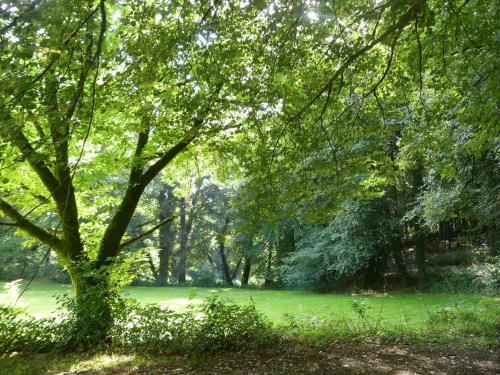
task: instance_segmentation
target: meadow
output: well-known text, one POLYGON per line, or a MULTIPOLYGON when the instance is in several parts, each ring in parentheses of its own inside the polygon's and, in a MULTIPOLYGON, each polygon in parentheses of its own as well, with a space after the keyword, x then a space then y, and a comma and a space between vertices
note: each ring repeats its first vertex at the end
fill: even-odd
MULTIPOLYGON (((418 327, 424 322, 429 313, 445 306, 455 303, 473 307, 478 304, 483 297, 470 295, 446 294, 396 293, 383 293, 356 295, 342 294, 321 294, 298 290, 270 290, 227 288, 185 287, 134 287, 123 288, 122 295, 127 298, 133 298, 142 303, 155 303, 181 312, 190 304, 198 304, 211 295, 215 294, 224 299, 240 304, 254 303, 257 309, 276 325, 285 324, 289 317, 295 318, 360 319, 359 315, 355 311, 360 305, 369 317, 407 326, 418 327)), ((34 281, 23 294, 18 303, 22 307, 30 314, 39 317, 57 313, 57 295, 72 294, 71 286, 52 282, 34 281)), ((14 297, 9 296, 5 287, 7 283, 3 282, 0 285, 0 302, 14 297)))

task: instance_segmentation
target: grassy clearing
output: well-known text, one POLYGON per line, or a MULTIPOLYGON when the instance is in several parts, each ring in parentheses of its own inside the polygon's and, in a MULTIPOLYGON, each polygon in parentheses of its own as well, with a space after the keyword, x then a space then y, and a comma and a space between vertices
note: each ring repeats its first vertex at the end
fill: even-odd
MULTIPOLYGON (((360 319, 353 309, 353 304, 362 302, 366 312, 366 316, 371 319, 380 319, 397 324, 403 324, 408 327, 419 327, 427 317, 429 313, 448 304, 461 301, 465 305, 473 307, 479 304, 481 297, 473 296, 434 294, 385 294, 359 295, 317 294, 305 291, 286 291, 225 288, 175 287, 160 288, 150 287, 130 287, 124 289, 123 294, 128 297, 136 299, 142 303, 157 303, 161 305, 181 312, 189 304, 199 304, 207 297, 214 294, 239 304, 247 304, 253 301, 258 309, 275 324, 287 322, 286 315, 298 318, 305 317, 312 317, 341 320, 346 319, 360 319)), ((29 313, 38 316, 46 316, 56 311, 57 305, 55 296, 71 292, 71 286, 47 282, 33 282, 21 298, 20 303, 29 313)), ((0 301, 7 297, 4 288, 5 283, 0 283, 0 301)), ((500 298, 491 298, 491 300, 500 302, 500 298)))

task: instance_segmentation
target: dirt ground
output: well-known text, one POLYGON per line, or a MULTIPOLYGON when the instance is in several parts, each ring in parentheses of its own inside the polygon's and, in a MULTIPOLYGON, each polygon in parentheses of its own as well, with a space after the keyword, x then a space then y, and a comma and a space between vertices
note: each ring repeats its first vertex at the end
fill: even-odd
POLYGON ((103 374, 151 375, 162 374, 256 374, 260 375, 271 374, 394 374, 402 375, 425 374, 500 374, 499 350, 473 349, 460 349, 449 347, 426 345, 390 345, 377 343, 358 345, 348 345, 338 342, 334 342, 320 349, 298 347, 291 350, 274 350, 275 354, 259 354, 247 352, 239 353, 227 353, 199 361, 194 365, 182 357, 177 357, 176 361, 168 365, 153 364, 145 367, 123 367, 107 372, 83 372, 77 373, 86 375, 103 374))

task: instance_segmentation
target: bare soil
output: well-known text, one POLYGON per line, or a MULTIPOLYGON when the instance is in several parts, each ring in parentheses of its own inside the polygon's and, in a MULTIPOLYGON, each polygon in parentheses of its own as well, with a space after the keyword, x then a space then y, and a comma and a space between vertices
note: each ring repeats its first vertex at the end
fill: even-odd
POLYGON ((152 375, 163 374, 231 374, 239 375, 256 374, 260 375, 271 374, 394 374, 402 375, 425 374, 500 374, 500 351, 483 349, 461 349, 448 346, 420 345, 399 345, 379 343, 359 344, 349 344, 338 342, 333 342, 320 349, 310 347, 276 348, 270 353, 238 352, 211 356, 192 362, 187 358, 179 356, 169 364, 154 364, 143 367, 124 367, 107 372, 90 372, 78 373, 87 375, 102 374, 152 375))

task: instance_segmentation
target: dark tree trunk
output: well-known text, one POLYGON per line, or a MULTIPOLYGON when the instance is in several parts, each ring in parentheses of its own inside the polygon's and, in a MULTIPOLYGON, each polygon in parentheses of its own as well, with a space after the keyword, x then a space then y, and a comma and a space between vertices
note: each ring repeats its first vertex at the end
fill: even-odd
POLYGON ((403 252, 402 245, 402 239, 398 237, 394 240, 392 248, 392 254, 396 268, 397 274, 401 280, 405 283, 406 282, 408 277, 408 273, 402 252, 403 252))
POLYGON ((424 281, 426 272, 426 258, 425 254, 426 242, 426 237, 419 228, 416 228, 417 232, 414 237, 415 245, 415 250, 417 269, 417 278, 419 283, 422 283, 424 281))
POLYGON ((273 282, 272 275, 272 259, 273 247, 269 245, 268 254, 265 277, 264 286, 265 287, 269 288, 268 287, 272 286, 273 282))
POLYGON ((233 284, 231 276, 227 259, 225 252, 225 247, 224 242, 223 240, 219 240, 219 245, 218 247, 219 253, 221 260, 221 265, 223 273, 224 280, 226 284, 231 285, 233 284))
POLYGON ((233 279, 231 276, 230 270, 225 249, 225 237, 228 227, 229 223, 229 219, 227 216, 224 218, 224 222, 218 234, 218 250, 221 261, 221 265, 223 276, 225 283, 229 285, 233 285, 233 279))
MULTIPOLYGON (((175 233, 173 230, 173 224, 169 223, 160 228, 159 237, 160 247, 159 258, 159 262, 157 284, 161 286, 167 285, 168 281, 171 260, 173 252, 173 247, 175 240, 175 233)), ((176 202, 173 193, 173 188, 166 183, 158 198, 158 202, 160 207, 160 222, 174 215, 176 207, 176 202)))
POLYGON ((186 203, 184 199, 181 199, 180 204, 180 248, 178 253, 177 272, 177 283, 185 283, 186 281, 187 252, 188 230, 188 226, 186 218, 186 203))
POLYGON ((489 249, 489 252, 491 256, 496 256, 500 254, 499 231, 500 231, 496 223, 493 223, 489 225, 488 230, 488 237, 487 241, 489 249))
POLYGON ((241 284, 242 286, 246 286, 248 285, 251 268, 251 261, 250 257, 245 257, 244 260, 243 272, 241 280, 241 284))

